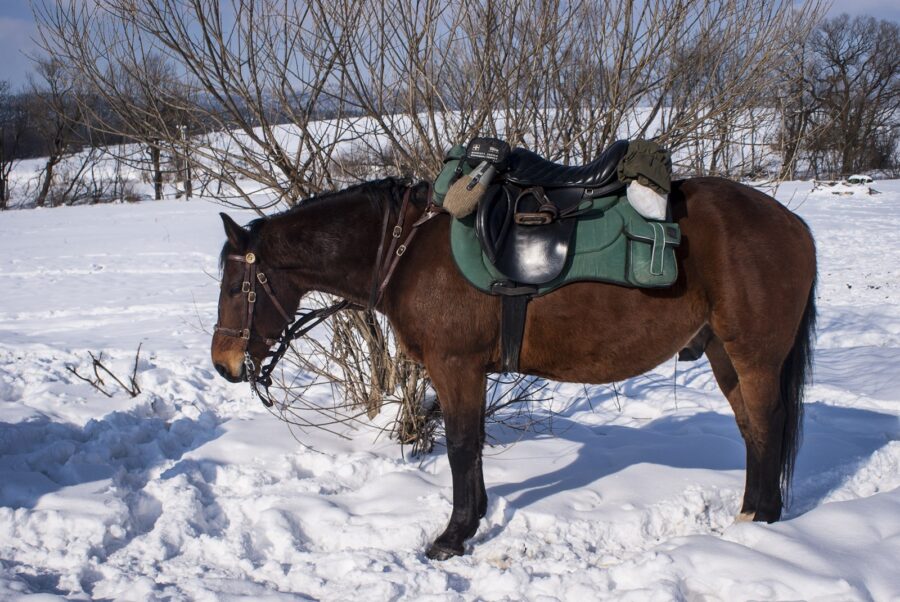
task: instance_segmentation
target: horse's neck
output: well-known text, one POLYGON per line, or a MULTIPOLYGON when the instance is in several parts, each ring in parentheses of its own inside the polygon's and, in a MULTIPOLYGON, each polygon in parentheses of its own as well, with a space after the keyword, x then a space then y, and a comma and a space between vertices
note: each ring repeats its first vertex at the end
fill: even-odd
POLYGON ((288 267, 295 284, 301 290, 314 290, 329 293, 365 305, 370 294, 382 220, 377 208, 367 199, 360 197, 331 202, 327 201, 316 202, 293 213, 273 218, 266 229, 266 238, 272 252, 277 255, 279 264, 288 267))

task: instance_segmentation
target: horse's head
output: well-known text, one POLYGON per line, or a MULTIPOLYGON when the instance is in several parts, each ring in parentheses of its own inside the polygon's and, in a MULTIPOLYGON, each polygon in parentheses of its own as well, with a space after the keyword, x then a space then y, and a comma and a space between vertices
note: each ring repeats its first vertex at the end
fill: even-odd
POLYGON ((218 373, 231 382, 238 382, 258 373, 262 361, 285 327, 291 320, 291 315, 298 305, 302 292, 283 271, 277 270, 272 257, 268 257, 260 236, 240 226, 222 212, 227 241, 222 251, 222 275, 218 309, 218 319, 212 341, 211 352, 212 360, 218 373))

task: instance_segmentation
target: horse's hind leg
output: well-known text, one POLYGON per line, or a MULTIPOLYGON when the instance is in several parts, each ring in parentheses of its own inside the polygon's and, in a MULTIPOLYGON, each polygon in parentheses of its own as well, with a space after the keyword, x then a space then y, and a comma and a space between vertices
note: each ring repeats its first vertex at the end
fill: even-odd
POLYGON ((757 502, 759 496, 758 485, 758 465, 756 461, 756 455, 751 451, 750 424, 746 410, 737 373, 725 351, 723 344, 718 338, 713 337, 709 340, 705 350, 718 385, 728 400, 733 410, 741 434, 746 446, 746 472, 744 496, 738 520, 752 520, 756 512, 757 502))
POLYGON ((781 490, 782 464, 782 448, 785 429, 786 413, 780 397, 779 385, 780 363, 761 361, 757 358, 749 362, 734 348, 735 344, 724 344, 716 338, 710 342, 707 351, 716 379, 731 404, 747 449, 747 468, 745 492, 740 518, 769 522, 777 521, 781 515, 783 503, 781 490))
POLYGON ((476 533, 480 519, 486 514, 487 502, 482 467, 482 450, 484 439, 484 404, 486 377, 482 362, 472 359, 442 358, 441 362, 431 363, 426 361, 428 370, 439 399, 443 416, 453 485, 453 509, 446 530, 432 543, 426 555, 431 559, 442 560, 464 553, 464 541, 476 533))

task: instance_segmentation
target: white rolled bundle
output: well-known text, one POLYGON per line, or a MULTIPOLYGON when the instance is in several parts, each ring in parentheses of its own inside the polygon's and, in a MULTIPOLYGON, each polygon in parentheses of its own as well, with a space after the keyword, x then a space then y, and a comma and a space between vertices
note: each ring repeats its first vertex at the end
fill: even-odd
POLYGON ((667 197, 660 194, 650 188, 645 186, 635 180, 629 183, 626 190, 628 201, 639 214, 649 219, 660 220, 664 220, 666 216, 667 197))

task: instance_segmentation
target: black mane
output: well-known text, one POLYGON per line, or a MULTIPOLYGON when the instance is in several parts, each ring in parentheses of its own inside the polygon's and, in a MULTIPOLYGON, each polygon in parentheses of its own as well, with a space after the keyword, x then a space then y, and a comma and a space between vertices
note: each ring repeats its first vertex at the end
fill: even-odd
MULTIPOLYGON (((249 249, 255 247, 259 241, 262 228, 269 220, 289 216, 297 213, 312 205, 327 202, 336 202, 345 198, 362 194, 366 196, 376 210, 383 211, 385 201, 389 202, 392 213, 399 211, 402 201, 402 191, 412 185, 410 180, 403 178, 388 177, 382 179, 365 182, 353 185, 340 190, 322 193, 308 198, 301 201, 294 206, 277 213, 252 220, 244 227, 249 231, 248 244, 249 249)), ((238 252, 227 240, 220 253, 219 262, 219 270, 223 269, 227 255, 238 252)), ((421 199, 419 194, 414 194, 411 200, 417 206, 423 206, 427 199, 421 199)), ((420 182, 414 186, 419 189, 427 184, 420 182)))

